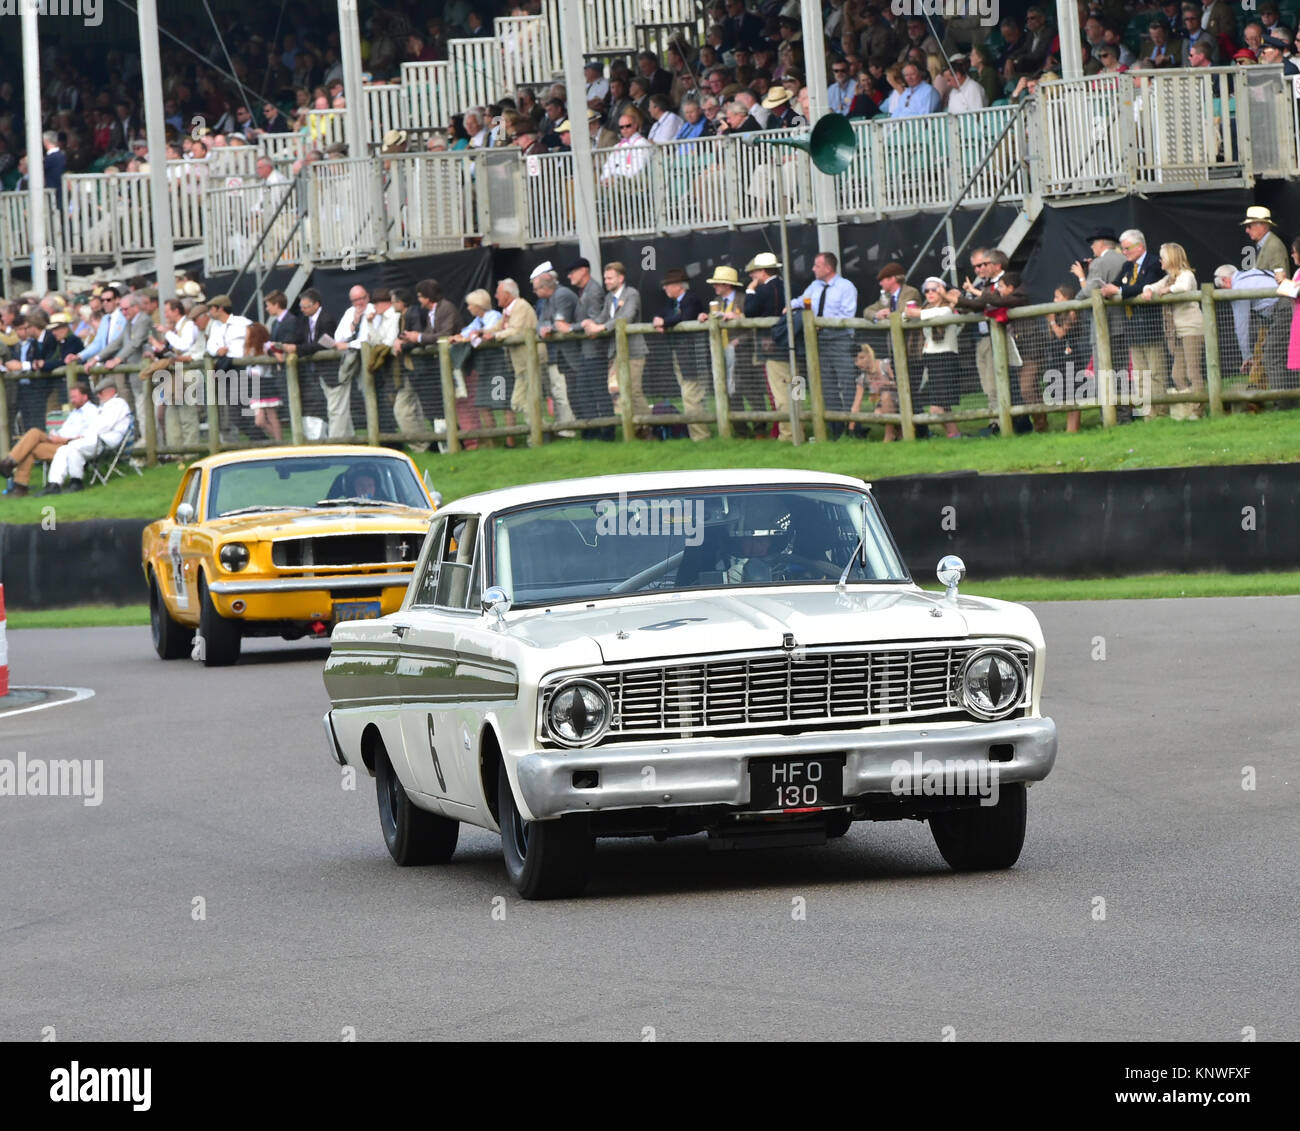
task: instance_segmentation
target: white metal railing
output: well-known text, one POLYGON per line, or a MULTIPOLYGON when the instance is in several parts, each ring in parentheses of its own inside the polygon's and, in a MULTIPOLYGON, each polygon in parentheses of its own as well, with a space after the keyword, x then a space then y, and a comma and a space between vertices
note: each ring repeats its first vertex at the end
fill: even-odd
MULTIPOLYGON (((548 66, 552 75, 559 75, 563 73, 564 66, 562 50, 563 30, 561 6, 566 0, 543 0, 542 15, 546 31, 546 40, 548 56, 548 66)), ((574 8, 573 2, 569 0, 571 12, 574 8)))
POLYGON ((346 114, 345 110, 330 109, 326 110, 310 110, 307 115, 307 142, 311 148, 323 150, 329 146, 346 142, 346 114))
MULTIPOLYGON (((0 260, 6 276, 5 294, 10 294, 7 278, 10 267, 26 267, 31 261, 32 253, 29 216, 29 192, 19 191, 0 192, 0 260)), ((56 262, 63 262, 64 244, 60 213, 54 188, 46 188, 45 193, 45 217, 46 233, 43 253, 47 270, 55 268, 56 262)))
POLYGON ((448 54, 452 72, 454 96, 459 110, 495 102, 501 95, 501 83, 498 64, 498 46, 494 39, 483 38, 448 40, 448 54))
POLYGON ((525 170, 527 209, 527 234, 530 242, 543 243, 575 240, 577 236, 573 176, 573 154, 568 152, 533 156, 525 159, 525 170))
POLYGON ((401 67, 401 83, 405 100, 406 128, 423 129, 440 129, 448 125, 451 117, 450 102, 455 93, 451 89, 451 66, 448 61, 403 63, 401 67))
POLYGON ((670 231, 689 231, 720 226, 732 221, 739 201, 736 164, 730 157, 736 144, 723 137, 706 137, 665 144, 655 156, 661 165, 661 182, 664 188, 661 213, 664 229, 670 231))
POLYGON ((263 134, 258 139, 258 152, 260 156, 266 156, 276 163, 293 162, 303 157, 307 150, 306 138, 302 132, 263 134))
POLYGON ((1131 99, 1123 97, 1131 90, 1132 80, 1122 75, 1101 74, 1081 79, 1051 83, 1039 86, 1042 164, 1041 171, 1043 196, 1068 196, 1121 191, 1129 179, 1130 159, 1124 136, 1132 119, 1131 99))
POLYGON ((405 128, 405 97, 400 83, 372 84, 365 88, 367 101, 367 117, 370 145, 380 147, 388 130, 405 128))
POLYGON ((315 260, 352 260, 377 253, 382 249, 385 232, 383 211, 385 203, 380 182, 381 170, 373 159, 358 157, 313 163, 311 167, 310 194, 311 253, 315 260))
POLYGON ((603 54, 633 51, 636 44, 635 28, 639 5, 637 0, 585 0, 584 40, 586 53, 603 54))
POLYGON ((1160 82, 1151 82, 1152 75, 1141 73, 1133 79, 1136 177, 1146 188, 1176 184, 1181 188, 1203 186, 1214 173, 1241 173, 1241 160, 1237 134, 1231 114, 1226 112, 1240 94, 1239 69, 1233 69, 1207 82, 1196 72, 1172 72, 1160 76, 1160 82))
POLYGON ((540 16, 500 17, 495 22, 496 39, 499 46, 499 70, 501 89, 510 96, 521 85, 536 85, 550 82, 552 73, 550 66, 549 51, 544 18, 540 16))
MULTIPOLYGON (((1035 114, 1018 107, 996 107, 974 113, 854 122, 859 147, 848 170, 835 180, 839 216, 888 216, 894 212, 944 209, 970 181, 962 206, 981 206, 995 198, 1015 203, 1032 190, 1049 199, 1074 199, 1093 192, 1155 191, 1192 185, 1250 183, 1253 132, 1272 138, 1272 164, 1296 176, 1300 121, 1290 91, 1277 76, 1248 88, 1256 70, 1105 76, 1041 87, 1035 114)), ((450 153, 420 153, 317 162, 288 223, 307 205, 312 222, 291 241, 287 262, 308 252, 319 262, 372 253, 415 254, 458 247, 469 237, 516 246, 576 238, 571 153, 524 157, 509 148, 450 153)), ((745 144, 741 137, 713 137, 596 151, 596 228, 602 237, 638 236, 773 223, 779 188, 785 193, 788 217, 806 221, 814 216, 808 155, 788 148, 745 144)), ((258 148, 216 149, 208 160, 169 163, 171 217, 177 243, 207 241, 210 270, 238 268, 264 229, 263 187, 252 171, 258 148)), ((149 254, 153 250, 149 181, 145 174, 69 175, 64 179, 64 204, 53 245, 82 261, 149 254)), ((400 85, 409 91, 450 74, 446 64, 413 64, 400 85)), ((10 249, 26 246, 15 237, 26 207, 13 196, 0 220, 14 234, 10 249)))
POLYGON ((295 265, 309 257, 303 229, 298 223, 300 211, 296 186, 291 183, 257 184, 210 185, 206 193, 207 229, 205 268, 209 274, 239 270, 249 263, 265 268, 295 265))
POLYGON ((200 164, 206 167, 209 178, 254 177, 256 173, 256 161, 261 152, 257 146, 222 146, 210 148, 208 157, 200 164))
POLYGON ((466 238, 480 236, 474 200, 473 162, 460 153, 397 154, 384 162, 385 231, 381 243, 391 255, 418 254, 461 249, 466 238))

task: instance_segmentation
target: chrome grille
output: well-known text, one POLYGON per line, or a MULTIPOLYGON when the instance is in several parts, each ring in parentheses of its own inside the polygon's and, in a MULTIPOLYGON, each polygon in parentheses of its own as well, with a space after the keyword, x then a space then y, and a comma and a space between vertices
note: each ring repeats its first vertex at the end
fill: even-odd
POLYGON ((875 725, 914 718, 969 718, 959 704, 957 680, 962 665, 972 653, 988 646, 1004 647, 1018 659, 1027 677, 1022 707, 1031 699, 1032 652, 1025 644, 985 640, 975 644, 813 648, 727 655, 685 663, 616 665, 559 674, 546 680, 539 699, 542 720, 554 688, 568 678, 590 678, 607 689, 614 705, 615 720, 605 739, 684 736, 733 731, 774 732, 837 724, 875 725))
POLYGON ((290 568, 330 567, 393 564, 414 564, 421 549, 424 533, 401 531, 396 532, 366 531, 295 538, 278 539, 272 543, 272 564, 277 567, 290 568))

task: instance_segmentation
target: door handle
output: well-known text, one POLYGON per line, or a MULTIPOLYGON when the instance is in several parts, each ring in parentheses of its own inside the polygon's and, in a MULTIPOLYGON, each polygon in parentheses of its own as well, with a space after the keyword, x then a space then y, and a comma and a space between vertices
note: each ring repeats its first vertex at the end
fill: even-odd
POLYGON ((390 631, 400 638, 403 638, 409 629, 410 625, 400 624, 390 625, 390 631))

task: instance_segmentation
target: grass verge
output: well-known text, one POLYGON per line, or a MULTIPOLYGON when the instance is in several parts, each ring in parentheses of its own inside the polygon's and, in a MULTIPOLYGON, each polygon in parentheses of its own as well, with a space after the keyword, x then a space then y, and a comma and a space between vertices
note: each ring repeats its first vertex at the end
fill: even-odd
POLYGON ((149 625, 149 606, 142 604, 127 606, 82 606, 70 608, 34 610, 7 610, 7 625, 8 629, 77 628, 149 625))
MULTIPOLYGON (((447 501, 472 493, 517 484, 619 472, 757 467, 796 467, 848 474, 868 479, 969 470, 987 474, 1028 472, 1103 471, 1159 467, 1293 462, 1297 458, 1300 412, 1270 412, 1191 422, 1160 418, 1106 430, 1095 428, 1071 435, 1058 429, 1042 434, 992 438, 936 439, 884 445, 876 428, 872 440, 844 439, 834 443, 805 445, 797 449, 772 441, 649 441, 633 443, 562 441, 534 449, 484 449, 451 455, 421 454, 415 458, 447 501)), ((115 480, 109 487, 50 497, 0 498, 0 522, 28 523, 73 521, 91 518, 159 518, 168 508, 181 478, 181 465, 171 464, 115 480)))
MULTIPOLYGON (((1159 574, 1120 578, 1069 580, 1034 578, 1011 578, 987 581, 967 580, 961 589, 968 594, 1019 602, 1080 601, 1085 600, 1300 595, 1300 572, 1240 574, 1159 574)), ((114 626, 147 626, 150 620, 147 604, 121 607, 94 606, 32 611, 10 610, 7 623, 10 629, 79 628, 114 626)), ((923 584, 926 589, 939 591, 937 584, 923 584)))

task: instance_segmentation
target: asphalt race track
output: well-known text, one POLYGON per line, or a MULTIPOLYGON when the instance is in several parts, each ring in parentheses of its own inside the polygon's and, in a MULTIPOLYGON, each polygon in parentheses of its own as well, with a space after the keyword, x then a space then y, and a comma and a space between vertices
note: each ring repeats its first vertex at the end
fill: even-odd
POLYGON ((1010 872, 959 876, 947 871, 924 824, 862 824, 824 848, 710 854, 703 840, 602 842, 589 895, 579 902, 524 903, 506 883, 496 836, 464 829, 454 863, 444 868, 398 869, 382 845, 371 778, 346 793, 322 738, 324 648, 255 640, 233 670, 155 660, 146 628, 11 632, 9 654, 15 684, 94 688, 94 698, 0 720, 0 758, 103 758, 102 805, 74 798, 0 797, 0 1039, 37 1041, 50 1026, 58 1040, 339 1039, 353 1026, 357 1039, 943 1039, 1059 1039, 1239 1041, 1248 1028, 1262 1041, 1300 1039, 1297 927, 1300 785, 1295 719, 1300 597, 1038 605, 1048 645, 1046 709, 1059 723, 1062 748, 1054 774, 1030 792, 1028 843, 1010 872))

